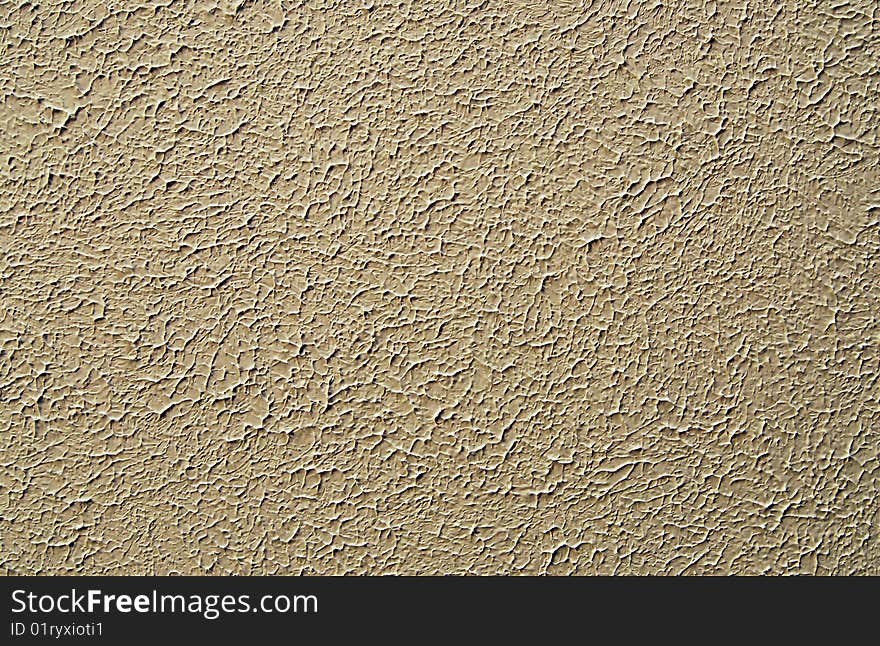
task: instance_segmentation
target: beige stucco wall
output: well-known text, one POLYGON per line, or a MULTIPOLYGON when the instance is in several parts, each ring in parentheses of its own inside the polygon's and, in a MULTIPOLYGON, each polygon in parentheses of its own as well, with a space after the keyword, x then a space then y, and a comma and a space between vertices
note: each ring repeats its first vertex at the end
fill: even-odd
POLYGON ((609 2, 464 0, 296 2, 13 1, 0 6, 0 250, 0 565, 9 573, 880 573, 880 438, 878 80, 878 9, 875 2, 609 2))

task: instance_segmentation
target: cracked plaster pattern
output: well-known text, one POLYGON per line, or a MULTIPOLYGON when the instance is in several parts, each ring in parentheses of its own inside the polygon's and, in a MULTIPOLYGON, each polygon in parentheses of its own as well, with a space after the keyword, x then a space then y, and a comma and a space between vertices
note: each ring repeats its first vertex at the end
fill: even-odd
POLYGON ((878 268, 880 193, 878 166, 878 11, 875 2, 655 2, 536 0, 116 2, 13 2, 0 5, 0 542, 0 563, 7 572, 55 574, 495 573, 880 573, 878 482, 878 268))

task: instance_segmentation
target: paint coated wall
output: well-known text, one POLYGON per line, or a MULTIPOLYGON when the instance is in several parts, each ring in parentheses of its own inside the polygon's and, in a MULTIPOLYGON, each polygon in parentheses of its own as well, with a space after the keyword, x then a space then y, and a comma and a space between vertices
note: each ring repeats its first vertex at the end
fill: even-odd
POLYGON ((0 561, 5 572, 58 574, 497 573, 847 573, 880 574, 880 406, 878 94, 878 9, 875 2, 656 2, 533 0, 114 2, 6 2, 0 9, 0 561))

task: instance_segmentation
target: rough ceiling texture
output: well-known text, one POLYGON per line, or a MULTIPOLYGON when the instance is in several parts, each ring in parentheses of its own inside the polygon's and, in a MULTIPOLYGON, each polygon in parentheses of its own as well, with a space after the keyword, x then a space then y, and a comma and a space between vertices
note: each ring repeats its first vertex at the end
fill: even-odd
POLYGON ((134 2, 12 0, 0 6, 0 459, 0 566, 9 573, 743 573, 880 573, 880 352, 878 111, 880 7, 874 2, 656 2, 532 0, 134 2))

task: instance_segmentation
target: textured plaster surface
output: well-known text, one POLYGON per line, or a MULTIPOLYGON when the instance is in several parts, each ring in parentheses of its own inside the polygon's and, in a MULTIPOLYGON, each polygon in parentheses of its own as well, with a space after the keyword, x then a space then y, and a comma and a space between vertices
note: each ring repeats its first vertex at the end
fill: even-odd
POLYGON ((0 567, 16 573, 880 573, 880 410, 878 80, 880 9, 875 2, 653 2, 537 0, 240 2, 12 0, 0 6, 0 567))

